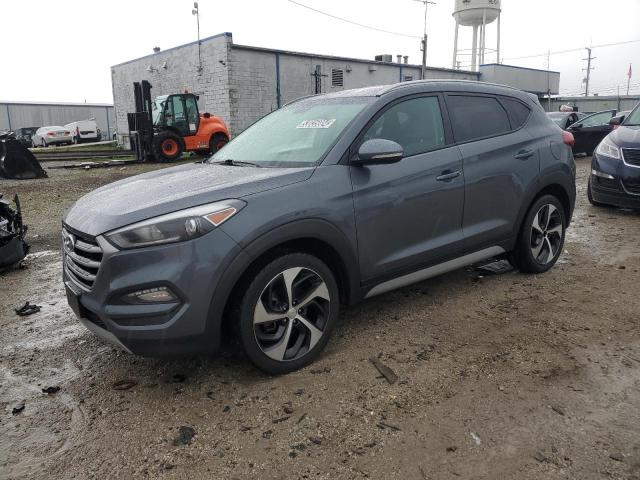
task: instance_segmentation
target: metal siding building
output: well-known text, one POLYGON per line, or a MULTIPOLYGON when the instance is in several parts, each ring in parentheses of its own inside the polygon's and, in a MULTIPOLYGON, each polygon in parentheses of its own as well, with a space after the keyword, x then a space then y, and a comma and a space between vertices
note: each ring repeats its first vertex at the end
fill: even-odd
MULTIPOLYGON (((148 80, 152 86, 152 97, 187 91, 200 96, 199 105, 201 110, 220 116, 228 125, 232 134, 236 135, 258 119, 288 102, 302 96, 360 87, 389 84, 420 78, 420 66, 416 65, 304 53, 237 45, 233 43, 231 32, 200 40, 202 65, 198 65, 198 42, 193 42, 113 66, 111 70, 115 112, 118 133, 125 136, 128 132, 126 113, 134 111, 133 81, 148 80)), ((479 73, 460 70, 428 68, 426 77, 433 79, 448 78, 478 80, 479 73)))
POLYGON ((0 130, 8 129, 13 130, 25 127, 36 127, 56 125, 63 126, 69 123, 80 120, 95 119, 98 127, 103 133, 103 138, 110 138, 115 126, 115 121, 113 105, 107 104, 63 103, 31 102, 0 102, 0 130))

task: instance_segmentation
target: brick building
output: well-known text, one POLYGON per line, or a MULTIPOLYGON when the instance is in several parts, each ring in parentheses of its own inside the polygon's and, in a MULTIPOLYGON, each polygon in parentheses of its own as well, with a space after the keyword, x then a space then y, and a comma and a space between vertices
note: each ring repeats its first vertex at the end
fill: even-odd
MULTIPOLYGON (((113 66, 111 70, 116 121, 119 138, 125 141, 128 130, 126 113, 134 110, 133 82, 147 79, 152 84, 152 97, 186 91, 200 95, 199 104, 200 109, 223 117, 234 136, 266 114, 301 96, 367 86, 391 84, 401 81, 419 79, 421 69, 419 65, 328 56, 261 48, 234 44, 231 33, 225 33, 200 40, 200 57, 197 41, 113 66)), ((428 67, 425 78, 478 80, 480 74, 475 72, 428 67)))

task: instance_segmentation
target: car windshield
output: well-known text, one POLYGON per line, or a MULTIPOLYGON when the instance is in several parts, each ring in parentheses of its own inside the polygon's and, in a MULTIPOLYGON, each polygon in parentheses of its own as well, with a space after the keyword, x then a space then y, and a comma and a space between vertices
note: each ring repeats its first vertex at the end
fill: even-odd
POLYGON ((152 117, 154 126, 160 124, 160 116, 162 112, 165 103, 168 97, 167 95, 163 96, 158 96, 152 103, 152 117))
POLYGON ((628 115, 622 125, 629 126, 640 126, 640 106, 638 106, 628 115))
POLYGON ((336 141, 347 126, 373 99, 372 97, 355 97, 329 98, 317 97, 300 101, 280 109, 268 115, 254 124, 209 159, 209 163, 228 161, 249 162, 268 167, 303 167, 317 164, 336 141))

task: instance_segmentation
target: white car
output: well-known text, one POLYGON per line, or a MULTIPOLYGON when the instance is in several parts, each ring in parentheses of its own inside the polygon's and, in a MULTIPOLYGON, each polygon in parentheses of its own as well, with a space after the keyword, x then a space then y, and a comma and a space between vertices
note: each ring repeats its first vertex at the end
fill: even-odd
POLYGON ((83 120, 70 123, 64 126, 64 129, 71 132, 72 142, 75 144, 87 142, 95 142, 101 140, 101 132, 96 123, 95 120, 83 120))
POLYGON ((44 127, 40 127, 32 136, 31 141, 33 147, 46 147, 50 145, 70 144, 72 140, 71 132, 63 127, 59 126, 48 126, 44 127))

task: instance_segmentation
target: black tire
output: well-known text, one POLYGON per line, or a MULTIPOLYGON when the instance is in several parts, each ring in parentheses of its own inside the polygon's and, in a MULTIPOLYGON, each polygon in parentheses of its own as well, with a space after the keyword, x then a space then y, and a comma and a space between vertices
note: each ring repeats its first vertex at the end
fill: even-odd
POLYGON ((170 131, 163 131, 154 136, 151 147, 154 158, 158 161, 164 162, 175 161, 181 157, 184 149, 182 138, 175 133, 170 131))
MULTIPOLYGON (((338 287, 334 275, 324 262, 311 255, 303 253, 290 253, 277 258, 259 270, 252 278, 244 293, 238 301, 235 312, 236 331, 246 355, 259 369, 271 374, 284 374, 300 369, 313 361, 326 346, 339 314, 339 296, 338 287), (288 272, 294 272, 298 269, 302 269, 291 279, 292 307, 288 310, 273 310, 273 305, 284 297, 276 298, 278 293, 286 294, 284 276, 288 272), (259 301, 266 315, 279 316, 275 312, 279 311, 283 318, 254 325, 254 315, 257 319, 259 301), (298 302, 296 307, 297 295, 302 299, 312 297, 311 292, 318 292, 318 285, 322 286, 323 281, 326 288, 323 295, 328 296, 328 301, 319 295, 315 296, 305 305, 304 300, 298 302), (278 360, 271 357, 279 355, 273 350, 281 350, 282 358, 278 360), (272 307, 266 307, 262 300, 268 297, 272 307), (317 328, 314 333, 306 324, 308 323, 317 328), (277 288, 278 283, 281 287, 279 293, 277 288), (276 348, 284 343, 284 348, 276 348), (291 314, 296 318, 286 315, 291 314)), ((287 298, 284 296, 285 303, 282 308, 289 308, 287 298)))
POLYGON ((591 187, 591 178, 589 178, 587 186, 587 198, 590 204, 596 207, 607 207, 607 205, 596 201, 593 199, 591 187))
POLYGON ((522 272, 529 273, 542 273, 547 271, 555 264, 563 249, 566 230, 565 210, 558 198, 552 195, 544 195, 534 201, 529 210, 523 222, 517 242, 516 247, 509 257, 511 262, 522 272), (545 222, 545 212, 543 208, 548 206, 554 206, 548 210, 551 214, 551 219, 545 222), (540 230, 534 227, 534 220, 538 216, 538 223, 540 230), (537 257, 533 255, 535 250, 539 253, 537 257), (558 226, 561 226, 561 233, 558 233, 558 226))
POLYGON ((213 155, 215 153, 228 143, 229 139, 225 134, 221 133, 215 133, 211 138, 209 144, 210 149, 209 150, 209 154, 213 155))

